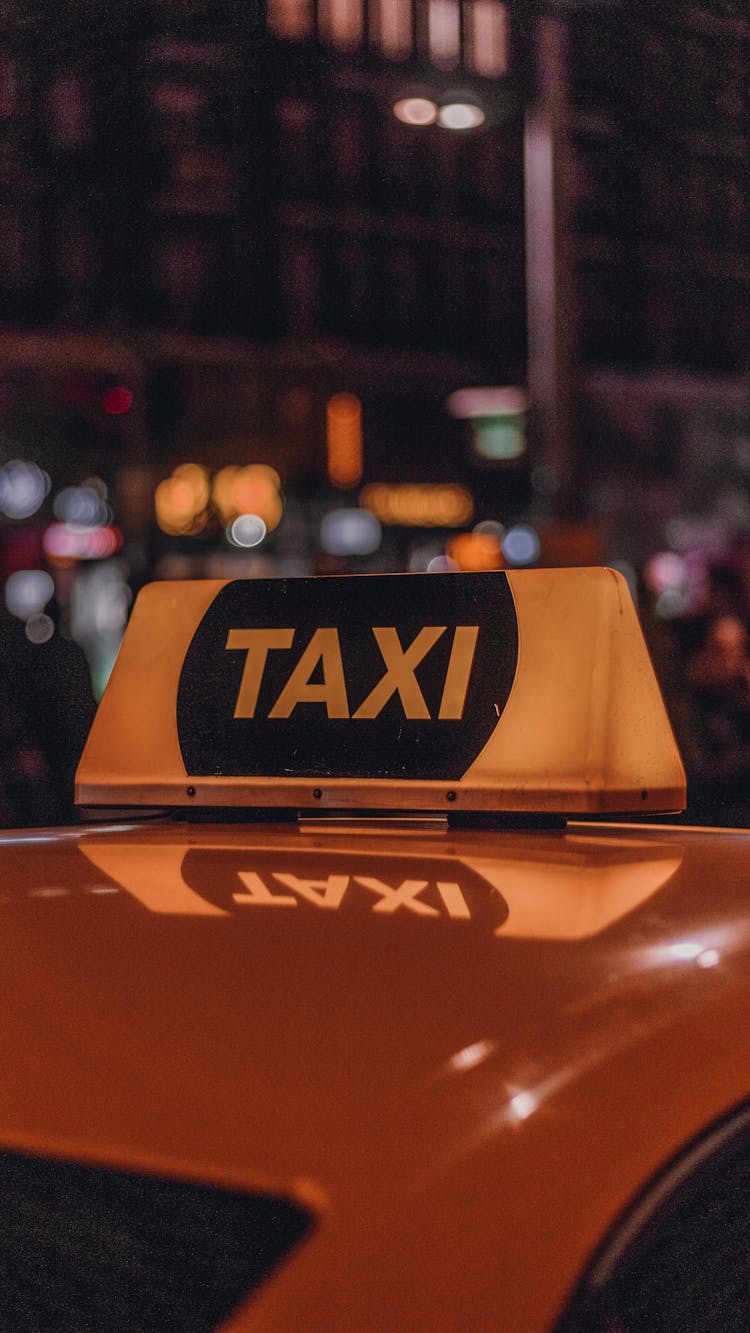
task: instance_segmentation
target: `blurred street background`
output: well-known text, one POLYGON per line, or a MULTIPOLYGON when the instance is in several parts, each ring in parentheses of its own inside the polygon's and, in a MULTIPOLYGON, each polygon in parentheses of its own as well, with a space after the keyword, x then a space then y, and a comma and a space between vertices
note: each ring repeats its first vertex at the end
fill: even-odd
POLYGON ((65 0, 0 0, 0 825, 39 824, 73 819, 72 772, 139 588, 150 579, 296 576, 332 572, 477 570, 540 565, 613 564, 629 579, 688 768, 692 819, 750 824, 750 15, 743 0, 635 0, 65 0))

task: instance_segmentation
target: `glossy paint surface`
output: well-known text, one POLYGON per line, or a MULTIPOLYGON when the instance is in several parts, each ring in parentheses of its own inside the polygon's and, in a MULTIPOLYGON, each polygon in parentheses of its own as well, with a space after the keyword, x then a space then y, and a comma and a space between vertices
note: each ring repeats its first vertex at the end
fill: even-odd
POLYGON ((672 1153, 712 1120, 750 1094, 746 1015, 750 992, 750 834, 639 826, 570 824, 564 832, 451 831, 441 821, 283 825, 124 824, 0 836, 0 916, 3 921, 0 1140, 6 1146, 196 1179, 277 1191, 307 1203, 319 1219, 310 1238, 231 1324, 231 1329, 506 1329, 514 1333, 551 1328, 592 1249, 626 1203, 672 1153))

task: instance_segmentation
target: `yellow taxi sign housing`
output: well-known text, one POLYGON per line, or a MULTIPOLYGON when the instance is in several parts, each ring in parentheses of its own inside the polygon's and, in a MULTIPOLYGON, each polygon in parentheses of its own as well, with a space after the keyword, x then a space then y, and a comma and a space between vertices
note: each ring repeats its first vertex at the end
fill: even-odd
POLYGON ((593 568, 494 573, 154 583, 140 593, 76 775, 76 798, 81 804, 423 810, 568 814, 678 810, 685 805, 685 775, 626 583, 613 569, 593 568))

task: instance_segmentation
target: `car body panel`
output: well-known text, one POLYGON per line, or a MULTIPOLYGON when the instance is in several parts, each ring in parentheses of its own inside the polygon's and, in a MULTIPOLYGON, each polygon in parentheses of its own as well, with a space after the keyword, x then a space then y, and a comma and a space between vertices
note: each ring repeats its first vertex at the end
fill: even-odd
POLYGON ((234 1329, 501 1328, 515 1333, 551 1327, 588 1258, 622 1208, 679 1147, 750 1093, 748 833, 651 826, 576 824, 548 830, 452 830, 441 820, 261 824, 126 823, 0 836, 0 909, 4 915, 1 1140, 6 1147, 279 1193, 308 1204, 317 1220, 308 1238, 227 1327, 234 1329))

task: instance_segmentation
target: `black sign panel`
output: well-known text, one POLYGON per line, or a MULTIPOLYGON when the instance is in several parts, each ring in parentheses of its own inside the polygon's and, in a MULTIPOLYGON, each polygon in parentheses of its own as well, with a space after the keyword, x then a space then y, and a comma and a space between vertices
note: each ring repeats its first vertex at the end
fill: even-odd
POLYGON ((516 669, 518 646, 516 614, 506 576, 502 573, 236 581, 221 589, 196 631, 183 663, 177 702, 178 733, 184 763, 189 776, 326 777, 458 780, 487 742, 506 704, 516 669))

